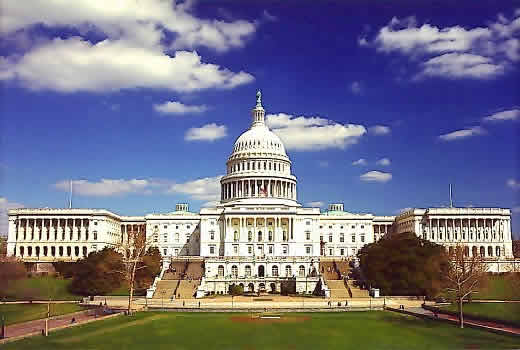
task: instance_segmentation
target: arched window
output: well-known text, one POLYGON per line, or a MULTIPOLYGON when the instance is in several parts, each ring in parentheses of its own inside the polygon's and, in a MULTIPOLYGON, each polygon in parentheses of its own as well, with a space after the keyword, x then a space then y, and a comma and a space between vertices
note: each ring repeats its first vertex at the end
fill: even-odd
POLYGON ((279 269, 278 271, 278 266, 273 266, 272 269, 272 276, 274 277, 278 277, 279 269))
POLYGON ((496 256, 499 257, 501 256, 501 248, 498 246, 496 246, 496 256))
POLYGON ((40 256, 40 248, 38 245, 35 249, 36 253, 36 256, 40 256))
POLYGON ((472 248, 472 256, 477 256, 477 248, 478 247, 474 246, 472 248))
POLYGON ((20 254, 23 258, 24 254, 24 248, 22 245, 20 248, 20 254))
POLYGON ((469 255, 469 247, 467 246, 465 247, 464 248, 464 256, 468 257, 469 255))
POLYGON ((234 240, 235 242, 239 241, 239 235, 238 231, 234 231, 234 240))
POLYGON ((28 252, 28 256, 32 256, 32 247, 30 246, 26 249, 28 250, 27 254, 28 252))
POLYGON ((246 265, 245 268, 245 275, 246 277, 250 277, 251 275, 251 267, 250 265, 246 265))
POLYGON ((299 268, 299 277, 305 277, 305 267, 302 265, 300 265, 299 268))
POLYGON ((219 277, 223 277, 224 275, 224 267, 223 265, 219 265, 218 268, 218 275, 219 277))
POLYGON ((253 236, 251 231, 249 231, 248 234, 248 240, 250 243, 253 239, 253 236))
POLYGON ((78 246, 76 246, 74 250, 75 254, 75 256, 79 256, 79 253, 80 251, 78 246))
POLYGON ((232 265, 231 270, 232 277, 236 278, 237 276, 238 278, 238 269, 236 265, 232 265))
POLYGON ((285 270, 286 277, 292 277, 292 269, 290 265, 286 265, 285 270))
POLYGON ((60 257, 63 256, 63 247, 60 246, 58 249, 59 255, 60 257))
POLYGON ((283 241, 287 242, 286 241, 288 240, 287 231, 284 230, 283 233, 283 241))
POLYGON ((490 246, 488 246, 488 256, 493 256, 493 248, 490 246))
POLYGON ((45 246, 43 248, 43 255, 46 256, 48 255, 48 248, 49 247, 45 246))
POLYGON ((86 257, 87 255, 87 247, 83 247, 83 257, 86 257))
POLYGON ((69 256, 70 258, 72 250, 70 246, 68 247, 67 248, 67 256, 69 256))
POLYGON ((262 241, 262 231, 258 231, 258 240, 259 242, 262 241))
POLYGON ((274 232, 270 231, 268 233, 268 239, 269 241, 273 241, 273 233, 274 232))
POLYGON ((480 248, 480 254, 483 258, 485 255, 485 249, 482 245, 480 248))
POLYGON ((51 255, 54 257, 56 254, 56 250, 54 246, 52 246, 51 249, 51 255))

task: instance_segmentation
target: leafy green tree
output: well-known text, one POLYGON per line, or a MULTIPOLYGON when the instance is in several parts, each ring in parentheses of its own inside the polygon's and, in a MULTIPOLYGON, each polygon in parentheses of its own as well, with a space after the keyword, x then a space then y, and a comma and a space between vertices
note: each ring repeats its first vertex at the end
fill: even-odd
POLYGON ((244 288, 240 285, 235 284, 231 284, 229 287, 229 294, 235 296, 243 295, 244 291, 244 288))
POLYGON ((118 271, 123 269, 121 261, 122 261, 121 254, 111 248, 105 248, 97 252, 91 252, 88 256, 77 263, 77 271, 73 276, 73 280, 70 286, 71 292, 81 295, 104 295, 116 289, 121 285, 123 278, 118 271))
POLYGON ((418 238, 414 233, 404 233, 387 236, 377 242, 367 245, 359 251, 360 268, 367 283, 373 287, 379 288, 384 295, 424 295, 428 297, 432 297, 442 290, 445 273, 448 267, 448 256, 445 248, 429 241, 418 238))

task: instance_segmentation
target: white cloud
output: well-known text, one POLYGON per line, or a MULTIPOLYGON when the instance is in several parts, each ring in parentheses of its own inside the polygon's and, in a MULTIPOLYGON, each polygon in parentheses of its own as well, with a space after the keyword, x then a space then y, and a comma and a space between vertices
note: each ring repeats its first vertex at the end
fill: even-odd
POLYGON ((8 214, 7 216, 8 209, 21 208, 25 207, 24 206, 24 205, 20 203, 14 202, 9 201, 8 199, 4 197, 0 197, 0 236, 5 235, 7 235, 8 231, 8 214))
POLYGON ((218 125, 215 123, 210 123, 212 124, 207 124, 199 128, 191 128, 186 132, 184 140, 188 141, 214 141, 221 138, 227 136, 227 127, 224 125, 218 125))
POLYGON ((116 1, 107 1, 103 2, 88 0, 75 0, 73 6, 66 2, 58 0, 33 0, 29 2, 14 0, 4 0, 0 20, 4 34, 9 34, 21 29, 30 27, 37 24, 43 24, 50 27, 73 27, 85 32, 91 30, 100 31, 112 39, 122 39, 130 41, 139 46, 157 46, 162 45, 167 33, 174 38, 170 45, 174 48, 193 48, 199 46, 205 46, 220 51, 224 51, 237 47, 242 47, 256 30, 255 22, 240 20, 229 22, 197 18, 193 14, 193 1, 177 3, 173 0, 154 0, 140 1, 134 0, 122 2, 116 1))
POLYGON ((402 208, 394 211, 394 215, 395 214, 397 215, 401 213, 412 209, 411 207, 404 207, 406 208, 402 208))
MULTIPOLYGON (((82 179, 72 181, 72 187, 73 195, 94 196, 108 196, 121 195, 131 193, 143 193, 151 187, 157 184, 151 180, 145 179, 102 179, 97 182, 93 182, 82 179)), ((56 188, 67 192, 70 191, 70 181, 65 180, 52 185, 56 188)))
POLYGON ((374 135, 386 135, 390 133, 391 131, 390 127, 382 125, 376 125, 374 126, 369 128, 369 132, 374 135))
POLYGON ((463 77, 474 78, 490 78, 502 74, 505 68, 502 64, 494 63, 491 58, 473 54, 463 53, 448 53, 432 58, 423 63, 423 70, 415 78, 420 78, 423 76, 434 76, 445 77, 451 79, 455 79, 463 77))
POLYGON ((516 37, 520 28, 520 13, 516 10, 513 19, 508 19, 499 13, 496 21, 484 27, 465 28, 458 25, 443 28, 427 23, 418 26, 415 16, 402 19, 394 18, 385 26, 381 28, 372 40, 363 37, 358 40, 358 45, 366 47, 373 47, 379 52, 388 53, 395 52, 408 57, 410 61, 419 63, 419 72, 413 76, 417 79, 432 76, 453 79, 461 78, 488 79, 504 74, 506 70, 514 66, 514 62, 520 60, 520 40, 516 37))
POLYGON ((210 203, 216 203, 220 198, 220 193, 221 189, 220 180, 222 177, 222 175, 214 177, 208 177, 171 185, 168 191, 170 193, 180 193, 185 194, 196 200, 201 200, 208 201, 207 205, 211 206, 210 203))
POLYGON ((514 179, 508 179, 506 183, 506 184, 514 190, 519 190, 520 188, 520 182, 514 179))
POLYGON ((268 21, 274 22, 278 21, 278 17, 275 16, 271 14, 266 10, 264 10, 263 13, 263 17, 268 21))
POLYGON ((362 181, 369 182, 380 182, 384 183, 390 181, 392 178, 392 174, 378 171, 370 171, 366 173, 361 175, 360 178, 362 181))
POLYGON ((386 158, 383 158, 379 160, 375 163, 378 165, 385 166, 389 166, 391 163, 390 159, 386 158))
POLYGON ((315 208, 320 208, 324 206, 324 202, 322 201, 314 201, 306 203, 307 208, 308 207, 315 208))
POLYGON ((495 113, 484 118, 483 117, 483 121, 487 121, 491 122, 498 121, 507 121, 509 120, 514 121, 520 118, 520 110, 518 109, 510 109, 512 110, 507 110, 495 113))
POLYGON ((360 82, 359 81, 355 81, 351 83, 350 88, 351 92, 354 94, 358 95, 362 94, 362 87, 360 82))
POLYGON ((186 105, 180 102, 174 101, 168 101, 161 104, 154 104, 153 106, 156 111, 162 114, 180 114, 197 113, 201 113, 207 110, 207 106, 203 105, 197 106, 199 105, 186 105))
POLYGON ((361 158, 357 160, 353 162, 352 161, 352 165, 359 165, 363 166, 368 164, 367 163, 365 159, 363 158, 361 158))
POLYGON ((460 130, 455 131, 445 134, 439 136, 439 139, 443 141, 452 141, 467 138, 474 136, 485 134, 486 132, 483 128, 479 126, 475 126, 475 127, 468 128, 460 130))
POLYGON ((0 63, 0 79, 18 81, 25 86, 35 90, 48 89, 63 92, 87 91, 94 92, 106 92, 137 88, 160 88, 183 92, 188 92, 212 88, 228 89, 250 82, 254 79, 250 74, 244 72, 234 73, 217 65, 204 63, 196 52, 178 51, 174 57, 147 48, 132 46, 128 42, 107 40, 94 44, 76 37, 64 40, 56 39, 34 49, 20 58, 4 58, 0 63))
POLYGON ((344 149, 351 144, 356 144, 359 140, 366 132, 365 126, 353 124, 340 124, 328 119, 317 117, 296 117, 283 113, 275 114, 267 115, 266 120, 267 125, 282 139, 286 148, 299 151, 304 150, 320 150, 332 148, 344 149))
POLYGON ((201 207, 206 208, 211 207, 215 207, 221 202, 216 200, 214 201, 209 201, 202 204, 201 207))

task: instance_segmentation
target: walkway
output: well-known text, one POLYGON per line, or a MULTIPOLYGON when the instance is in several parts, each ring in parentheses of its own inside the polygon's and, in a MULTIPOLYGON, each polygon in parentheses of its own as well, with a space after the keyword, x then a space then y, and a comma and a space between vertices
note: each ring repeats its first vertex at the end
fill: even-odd
MULTIPOLYGON (((50 331, 57 328, 61 328, 64 326, 72 324, 72 318, 75 318, 75 324, 81 324, 89 322, 96 319, 102 319, 107 317, 107 315, 101 316, 97 316, 90 310, 52 317, 48 323, 50 331)), ((27 336, 31 334, 41 334, 43 329, 45 328, 45 319, 41 319, 20 323, 14 324, 6 327, 6 339, 27 336)), ((0 345, 2 341, 0 340, 0 345)))
MULTIPOLYGON (((520 328, 502 324, 495 322, 483 321, 479 320, 475 320, 465 316, 464 319, 464 325, 474 326, 480 328, 488 329, 492 331, 496 331, 507 332, 515 335, 520 336, 520 328)), ((453 323, 459 323, 458 317, 451 315, 441 313, 437 313, 437 316, 431 311, 424 309, 420 307, 411 307, 409 308, 405 308, 405 311, 415 314, 429 317, 433 319, 447 320, 453 323)))

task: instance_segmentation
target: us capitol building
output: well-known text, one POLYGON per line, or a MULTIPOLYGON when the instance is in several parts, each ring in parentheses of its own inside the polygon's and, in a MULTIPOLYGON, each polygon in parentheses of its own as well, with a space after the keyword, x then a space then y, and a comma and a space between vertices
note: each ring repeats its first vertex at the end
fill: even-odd
POLYGON ((221 199, 217 207, 201 209, 199 213, 190 212, 187 204, 177 204, 174 212, 132 217, 119 215, 108 210, 90 209, 75 209, 23 208, 9 210, 8 254, 37 265, 58 261, 75 261, 105 247, 116 247, 130 230, 143 233, 160 249, 164 262, 163 275, 171 259, 189 259, 201 261, 204 271, 197 293, 222 292, 229 281, 243 281, 245 286, 255 290, 261 289, 268 283, 278 288, 281 280, 290 277, 296 280, 296 291, 312 289, 318 282, 320 261, 331 259, 353 258, 364 245, 376 241, 385 235, 409 232, 449 248, 458 244, 464 245, 469 255, 481 254, 493 262, 490 271, 505 271, 507 264, 512 258, 511 210, 498 208, 441 208, 411 209, 394 216, 379 216, 346 212, 342 203, 330 204, 327 211, 321 212, 319 208, 305 208, 297 201, 297 178, 292 172, 291 162, 280 139, 265 124, 265 111, 258 91, 256 105, 252 111, 252 126, 236 140, 226 163, 227 174, 221 178, 221 199))

